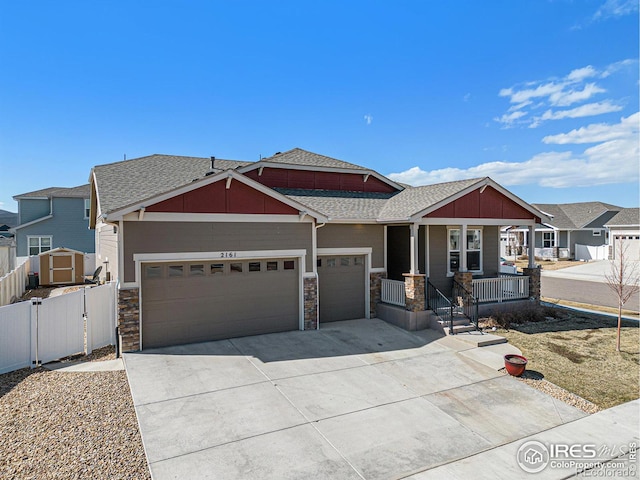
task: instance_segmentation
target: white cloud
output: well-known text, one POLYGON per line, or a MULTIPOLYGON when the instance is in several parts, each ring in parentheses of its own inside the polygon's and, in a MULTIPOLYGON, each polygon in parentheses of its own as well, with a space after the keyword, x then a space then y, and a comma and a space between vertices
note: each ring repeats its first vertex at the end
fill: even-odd
POLYGON ((594 116, 622 110, 623 106, 616 105, 607 100, 608 101, 587 104, 568 110, 558 110, 554 111, 550 110, 545 111, 541 117, 538 117, 542 120, 557 120, 567 118, 578 118, 590 116, 594 116))
POLYGON ((413 185, 421 185, 488 176, 505 186, 531 184, 547 187, 563 188, 580 187, 618 183, 637 183, 639 179, 638 160, 640 153, 638 134, 638 123, 640 112, 620 120, 619 124, 609 126, 602 124, 596 124, 564 134, 545 138, 545 143, 557 143, 561 144, 602 142, 581 152, 561 151, 542 152, 523 162, 508 162, 498 161, 485 163, 465 169, 449 168, 427 171, 417 166, 402 172, 389 174, 390 179, 413 185), (585 142, 589 137, 591 142, 585 142))
POLYGON ((596 11, 592 18, 593 21, 604 20, 632 14, 638 12, 639 5, 637 0, 606 0, 602 6, 596 11))
POLYGON ((633 137, 638 135, 638 128, 640 124, 640 111, 627 117, 621 119, 620 123, 612 125, 604 123, 593 124, 573 130, 567 133, 546 136, 541 140, 547 144, 578 144, 604 142, 617 139, 633 137))
POLYGON ((637 60, 627 59, 609 65, 602 69, 598 69, 590 65, 572 70, 564 77, 532 82, 526 82, 499 90, 498 96, 508 98, 510 105, 505 114, 494 117, 495 121, 506 127, 510 127, 518 124, 536 128, 544 121, 598 115, 618 111, 622 109, 613 99, 605 99, 594 103, 594 97, 606 93, 607 89, 600 85, 606 78, 624 68, 637 63, 637 60), (567 107, 575 105, 578 107, 568 110, 556 110, 551 107, 567 107), (528 114, 526 118, 522 115, 510 115, 518 111, 528 114), (537 111, 546 109, 544 113, 536 115, 537 111))
POLYGON ((464 102, 468 102, 471 97, 471 95, 472 94, 468 93, 464 95, 463 100, 464 102))
POLYGON ((373 117, 372 115, 368 114, 364 115, 364 117, 365 120, 367 125, 370 125, 372 123, 373 117))

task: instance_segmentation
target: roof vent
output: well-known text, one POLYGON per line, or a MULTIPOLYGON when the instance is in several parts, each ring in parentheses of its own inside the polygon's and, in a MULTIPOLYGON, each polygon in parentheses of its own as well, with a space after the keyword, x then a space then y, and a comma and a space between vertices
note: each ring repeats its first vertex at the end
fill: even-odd
POLYGON ((208 172, 206 172, 205 176, 208 176, 216 172, 214 171, 215 167, 215 156, 211 156, 210 159, 211 160, 210 169, 208 172))
POLYGON ((279 151, 275 153, 274 156, 277 155, 281 154, 282 152, 279 151))

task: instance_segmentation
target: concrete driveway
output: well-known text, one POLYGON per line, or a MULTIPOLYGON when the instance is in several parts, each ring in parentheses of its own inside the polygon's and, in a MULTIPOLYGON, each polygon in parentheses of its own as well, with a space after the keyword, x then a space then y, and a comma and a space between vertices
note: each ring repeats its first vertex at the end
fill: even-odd
POLYGON ((414 334, 376 320, 358 320, 329 324, 318 331, 298 331, 151 350, 124 356, 143 441, 154 480, 181 478, 260 479, 370 479, 403 478, 461 459, 583 417, 583 413, 469 358, 473 346, 428 330, 414 334))

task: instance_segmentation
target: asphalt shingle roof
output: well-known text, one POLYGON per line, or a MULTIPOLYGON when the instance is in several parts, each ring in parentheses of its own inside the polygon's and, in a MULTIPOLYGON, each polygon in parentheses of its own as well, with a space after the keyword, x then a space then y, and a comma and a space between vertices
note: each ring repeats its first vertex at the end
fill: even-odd
POLYGON ((26 198, 40 198, 44 197, 48 198, 57 197, 80 198, 88 198, 90 195, 90 185, 88 184, 74 187, 51 187, 21 194, 14 196, 13 199, 26 198))
POLYGON ((397 193, 386 193, 352 192, 319 190, 291 189, 275 188, 275 190, 315 211, 319 212, 334 220, 360 219, 365 220, 376 220, 389 198, 397 193))
POLYGON ((288 151, 276 154, 271 157, 261 159, 261 162, 265 162, 295 165, 349 169, 368 171, 371 170, 364 167, 323 155, 321 155, 298 148, 295 148, 288 151))
MULTIPOLYGON (((93 169, 96 179, 101 211, 107 213, 147 199, 185 185, 197 179, 204 177, 211 167, 211 158, 206 158, 155 154, 149 156, 97 166, 93 169)), ((252 163, 241 161, 216 159, 214 172, 237 168, 252 163)))
POLYGON ((615 215, 612 219, 607 222, 607 225, 616 226, 640 226, 640 208, 624 208, 615 215))
POLYGON ((471 179, 409 188, 404 190, 388 200, 382 210, 379 218, 382 220, 396 220, 407 219, 413 215, 448 198, 465 189, 484 180, 484 178, 471 179))
POLYGON ((595 221, 604 214, 611 211, 618 211, 623 208, 601 202, 581 202, 579 203, 557 204, 532 204, 538 209, 553 216, 551 219, 550 224, 555 227, 561 229, 580 229, 595 221))

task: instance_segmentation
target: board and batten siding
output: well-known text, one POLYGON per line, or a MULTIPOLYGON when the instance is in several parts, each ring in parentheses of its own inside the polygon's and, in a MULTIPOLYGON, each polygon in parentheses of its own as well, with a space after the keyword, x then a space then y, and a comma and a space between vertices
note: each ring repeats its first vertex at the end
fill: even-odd
POLYGON ((102 223, 96 226, 95 236, 96 242, 96 267, 104 266, 100 276, 103 280, 106 276, 106 269, 104 263, 108 260, 108 271, 111 272, 111 279, 114 280, 118 278, 119 269, 118 260, 118 237, 116 227, 112 225, 102 223))
POLYGON ((484 226, 483 230, 482 247, 483 277, 498 277, 499 250, 499 227, 495 226, 484 226))
POLYGON ((317 230, 317 248, 347 248, 368 247, 372 247, 371 264, 372 268, 384 268, 384 225, 362 224, 328 224, 317 230))
POLYGON ((123 230, 124 244, 124 282, 135 282, 135 264, 133 258, 134 254, 143 253, 208 252, 305 249, 307 253, 306 258, 306 272, 313 272, 312 243, 312 232, 313 224, 309 222, 293 223, 241 223, 167 222, 125 221, 123 230))
MULTIPOLYGON (((28 256, 27 236, 53 236, 52 248, 64 247, 87 253, 94 253, 95 247, 94 232, 89 229, 89 220, 84 217, 84 198, 53 198, 53 217, 23 228, 19 228, 16 233, 17 256, 28 256)), ((44 216, 49 215, 48 207, 44 216)))

